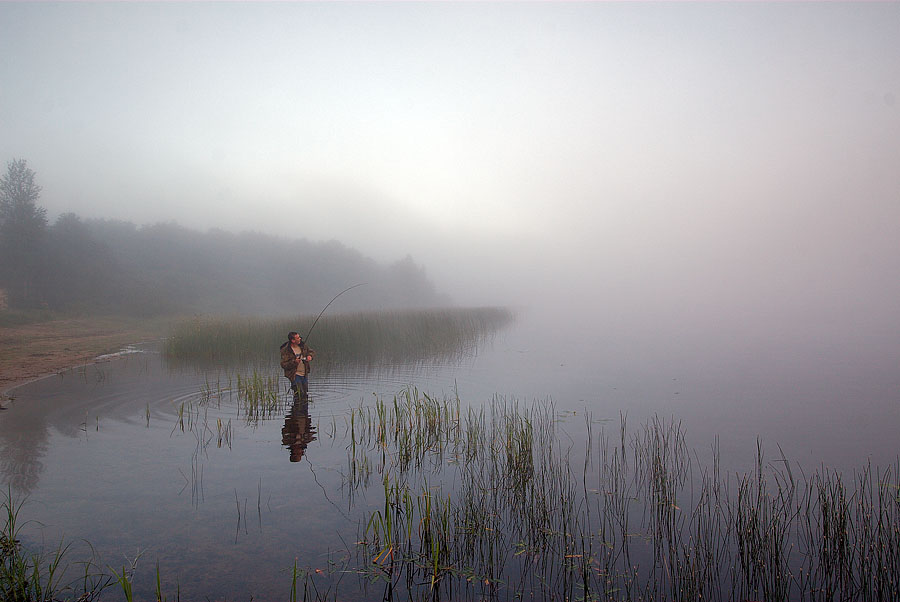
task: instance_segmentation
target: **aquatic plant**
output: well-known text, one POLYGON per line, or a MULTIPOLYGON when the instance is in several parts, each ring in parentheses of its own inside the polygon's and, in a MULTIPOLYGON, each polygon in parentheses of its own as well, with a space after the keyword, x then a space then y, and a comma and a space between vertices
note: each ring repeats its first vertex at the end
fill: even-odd
MULTIPOLYGON (((760 445, 747 473, 722 474, 715 442, 709 464, 687 449, 684 425, 673 418, 653 417, 631 429, 624 413, 615 420, 597 420, 590 414, 561 413, 551 401, 526 403, 497 396, 485 405, 465 404, 456 395, 439 397, 408 387, 389 399, 379 398, 347 409, 343 434, 335 422, 318 434, 346 443, 343 491, 351 509, 360 498, 375 504, 360 510, 356 546, 329 560, 325 570, 286 564, 284 596, 291 600, 338 600, 337 587, 351 576, 359 581, 356 591, 388 600, 673 600, 900 600, 900 464, 886 468, 867 466, 849 476, 824 468, 805 474, 781 454, 769 461, 760 445)), ((192 499, 203 498, 201 457, 210 444, 231 445, 232 421, 209 416, 211 398, 257 398, 256 415, 237 408, 242 419, 253 414, 265 419, 269 387, 264 376, 241 376, 232 385, 176 400, 174 433, 193 433, 197 440, 191 477, 192 499)), ((64 545, 43 560, 23 553, 16 538, 18 509, 8 494, 2 535, 4 600, 62 599, 76 587, 61 587, 64 545)), ((136 566, 99 570, 92 564, 77 592, 118 583, 127 599, 131 596, 136 566)), ((236 540, 248 530, 248 499, 241 500, 235 487, 236 540)), ((262 480, 258 484, 257 511, 262 515, 262 480)), ((156 598, 162 599, 161 579, 157 565, 156 598)), ((284 413, 286 395, 275 395, 284 413)))
POLYGON ((384 506, 367 514, 360 524, 359 574, 371 584, 385 582, 384 598, 434 599, 739 600, 900 600, 900 497, 896 483, 900 464, 887 471, 865 467, 849 486, 842 476, 824 469, 798 479, 784 455, 767 464, 760 446, 752 474, 721 475, 715 446, 712 466, 704 466, 688 453, 682 424, 655 416, 631 434, 623 414, 618 429, 597 431, 588 413, 580 443, 558 428, 562 421, 551 403, 523 405, 496 397, 489 406, 461 409, 459 399, 438 400, 409 388, 392 400, 352 409, 348 422, 348 455, 345 486, 350 492, 367 486, 370 473, 380 476, 384 506))
POLYGON ((236 376, 237 389, 239 405, 239 412, 248 424, 255 424, 260 420, 277 416, 283 417, 285 404, 284 399, 280 396, 279 379, 278 375, 266 374, 254 370, 251 374, 244 376, 239 373, 236 376))
POLYGON ((3 521, 0 531, 0 598, 5 602, 44 602, 72 597, 84 602, 95 600, 112 582, 111 577, 99 570, 92 560, 80 563, 82 568, 77 577, 72 577, 72 568, 65 560, 71 546, 62 542, 48 554, 42 551, 32 552, 24 549, 19 537, 20 525, 18 521, 23 502, 14 500, 11 488, 7 488, 0 505, 3 521))
MULTIPOLYGON (((446 309, 390 311, 322 315, 308 342, 318 353, 315 362, 315 370, 327 370, 336 365, 365 365, 375 362, 383 364, 426 361, 438 357, 456 357, 471 353, 497 330, 513 321, 513 312, 503 308, 450 308, 446 309)), ((200 317, 177 324, 164 345, 163 352, 168 361, 202 365, 233 366, 260 365, 268 369, 278 361, 278 347, 286 338, 287 332, 294 330, 305 333, 314 322, 316 315, 302 315, 275 319, 264 319, 249 317, 200 317)))

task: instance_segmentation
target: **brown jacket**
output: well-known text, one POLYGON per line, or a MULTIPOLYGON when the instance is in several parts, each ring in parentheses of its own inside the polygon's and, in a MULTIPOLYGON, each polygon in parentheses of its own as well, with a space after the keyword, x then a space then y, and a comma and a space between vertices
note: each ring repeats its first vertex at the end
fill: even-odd
MULTIPOLYGON (((310 365, 308 360, 302 360, 296 357, 289 340, 280 347, 280 364, 286 378, 293 381, 295 375, 307 375, 310 371, 310 365)), ((301 342, 302 357, 315 357, 315 351, 306 346, 305 342, 301 342)))

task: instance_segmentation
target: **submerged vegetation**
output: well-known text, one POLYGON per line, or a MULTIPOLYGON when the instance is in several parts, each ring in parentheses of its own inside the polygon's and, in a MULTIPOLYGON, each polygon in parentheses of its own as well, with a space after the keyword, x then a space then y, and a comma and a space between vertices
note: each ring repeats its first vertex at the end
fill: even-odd
POLYGON ((502 308, 448 308, 323 315, 317 324, 315 314, 277 319, 264 319, 241 317, 198 318, 177 324, 165 345, 164 354, 170 361, 201 364, 238 365, 253 363, 270 366, 278 362, 278 346, 286 340, 288 331, 299 331, 317 352, 314 369, 328 369, 337 365, 362 366, 377 362, 390 365, 402 362, 417 362, 440 358, 452 358, 469 354, 481 343, 513 320, 512 311, 502 308))

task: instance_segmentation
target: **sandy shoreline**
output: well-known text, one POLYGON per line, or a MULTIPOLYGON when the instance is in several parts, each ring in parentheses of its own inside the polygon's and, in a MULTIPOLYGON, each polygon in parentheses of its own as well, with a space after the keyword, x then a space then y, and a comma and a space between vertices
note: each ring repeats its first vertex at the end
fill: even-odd
POLYGON ((51 371, 45 372, 40 368, 25 362, 19 365, 17 370, 0 375, 0 409, 2 409, 4 401, 15 399, 15 388, 73 369, 96 364, 108 361, 120 355, 119 351, 125 351, 129 346, 139 344, 141 342, 127 343, 116 351, 103 352, 96 354, 81 354, 69 356, 63 353, 57 358, 53 358, 59 367, 51 371))
POLYGON ((157 340, 168 335, 171 320, 141 320, 111 317, 93 317, 51 321, 42 323, 0 328, 0 405, 14 397, 15 389, 30 382, 73 368, 105 360, 100 356, 117 352, 140 341, 157 340))

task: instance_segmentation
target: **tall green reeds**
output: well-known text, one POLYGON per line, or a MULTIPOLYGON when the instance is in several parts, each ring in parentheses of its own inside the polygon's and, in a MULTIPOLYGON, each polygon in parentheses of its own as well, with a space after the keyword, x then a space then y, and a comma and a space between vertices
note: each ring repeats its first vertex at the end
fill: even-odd
MULTIPOLYGON (((523 403, 496 396, 487 406, 464 405, 458 397, 435 397, 411 387, 392 397, 351 408, 347 416, 344 491, 351 507, 361 498, 376 503, 360 516, 357 551, 330 574, 293 567, 285 584, 286 598, 320 600, 337 599, 337 584, 354 572, 361 580, 358 590, 390 600, 655 600, 900 601, 900 462, 888 468, 866 466, 850 475, 823 468, 807 474, 793 467, 783 454, 768 462, 760 445, 747 473, 722 474, 715 442, 710 465, 688 451, 682 423, 657 416, 631 429, 624 414, 609 426, 586 413, 583 424, 557 412, 552 402, 523 403)), ((80 585, 63 576, 64 545, 48 556, 28 555, 17 540, 19 507, 8 496, 2 507, 6 522, 0 537, 0 599, 22 601, 88 597, 117 581, 128 598, 134 569, 87 570, 80 585)), ((176 425, 198 434, 198 450, 215 439, 220 446, 229 431, 219 420, 214 434, 206 415, 188 404, 180 413, 176 425)), ((268 390, 254 378, 238 382, 237 391, 268 390)), ((242 506, 235 489, 238 525, 246 525, 247 501, 242 506)), ((162 596, 157 572, 157 599, 162 596)))
POLYGON ((752 473, 721 475, 715 450, 712 466, 705 466, 688 453, 681 423, 654 417, 631 434, 623 414, 618 429, 597 431, 588 415, 582 445, 558 428, 560 419, 551 404, 522 405, 497 397, 489 407, 461 409, 459 399, 439 400, 409 388, 392 401, 354 409, 349 419, 347 488, 367 487, 368 478, 360 478, 361 467, 380 478, 384 504, 362 521, 361 574, 391 584, 386 598, 420 599, 749 600, 900 600, 900 494, 897 487, 899 466, 884 471, 867 467, 850 479, 825 469, 798 477, 784 456, 767 463, 760 447, 752 473))
POLYGON ((20 529, 19 517, 23 502, 13 500, 12 490, 8 487, 0 504, 3 523, 0 532, 0 600, 7 602, 40 602, 71 598, 84 602, 95 600, 112 582, 111 577, 98 570, 93 561, 81 562, 80 570, 76 570, 65 561, 70 546, 61 542, 51 553, 25 550, 18 538, 20 529))
POLYGON ((257 424, 260 420, 275 417, 283 418, 285 401, 280 397, 279 380, 278 375, 264 374, 255 370, 250 374, 243 376, 237 373, 236 380, 240 412, 245 420, 250 424, 257 424))
MULTIPOLYGON (((325 369, 338 364, 367 365, 376 362, 389 364, 424 361, 438 357, 455 357, 470 353, 492 334, 512 321, 513 315, 509 310, 501 308, 461 308, 457 309, 412 310, 343 314, 326 314, 317 323, 308 340, 310 346, 318 351, 313 369, 325 369)), ((278 346, 286 340, 288 331, 297 331, 305 336, 315 320, 315 313, 276 319, 262 319, 246 317, 223 317, 197 318, 178 324, 165 344, 164 353, 169 361, 222 366, 256 364, 270 366, 278 361, 278 346)))

